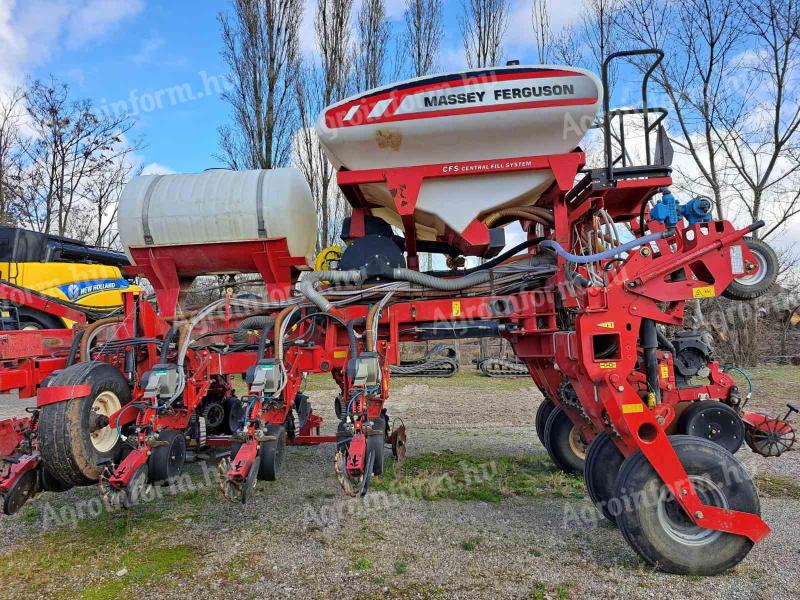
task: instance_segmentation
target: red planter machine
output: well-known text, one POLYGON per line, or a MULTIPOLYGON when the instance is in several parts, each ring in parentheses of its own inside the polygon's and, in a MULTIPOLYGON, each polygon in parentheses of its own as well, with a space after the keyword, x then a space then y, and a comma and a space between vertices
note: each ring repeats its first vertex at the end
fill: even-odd
MULTIPOLYGON (((155 288, 159 305, 127 293, 122 316, 76 327, 73 333, 7 332, 0 336, 3 385, 37 390, 38 405, 29 419, 0 422, 0 456, 4 457, 0 486, 6 512, 15 512, 33 493, 98 482, 110 506, 132 506, 148 485, 178 477, 188 450, 198 454, 205 448, 230 447, 230 456, 220 463, 220 485, 226 497, 245 502, 259 480, 275 480, 286 444, 337 443, 335 469, 343 489, 350 495, 366 494, 371 476, 381 474, 385 444, 391 444, 396 456, 404 455, 405 431, 390 431, 390 365, 399 363, 400 342, 493 334, 506 338, 546 398, 536 422, 555 464, 566 470, 583 469, 590 495, 606 517, 615 522, 635 551, 656 567, 675 573, 716 574, 738 563, 770 530, 760 515, 754 483, 732 454, 745 438, 754 451, 775 456, 792 446, 795 433, 786 421, 743 411, 746 398, 694 335, 666 339, 656 324, 681 328, 686 301, 723 294, 747 299, 763 292, 774 276, 771 250, 747 238, 760 224, 738 229, 726 221, 714 220, 700 200, 681 206, 667 190, 672 183, 667 166, 633 167, 613 159, 608 135, 606 168, 586 171, 581 150, 554 155, 501 157, 491 160, 338 172, 338 184, 352 205, 348 250, 358 265, 312 272, 276 242, 233 252, 239 262, 264 275, 266 300, 236 298, 232 293, 198 311, 175 316, 184 247, 134 257, 155 288), (470 271, 418 274, 416 252, 432 249, 416 239, 413 217, 418 190, 427 180, 539 170, 552 171, 555 181, 536 203, 550 218, 517 216, 527 230, 526 254, 512 257, 507 252, 470 271), (374 247, 372 208, 358 186, 386 183, 404 224, 404 262, 374 247), (313 413, 301 388, 307 373, 331 373, 342 391, 335 404, 340 420, 335 435, 321 435, 322 419, 313 413), (732 415, 734 427, 696 431, 686 424, 688 411, 732 415), (634 241, 616 239, 606 219, 629 230, 634 241), (238 397, 230 378, 243 373, 248 389, 238 397), (53 352, 36 345, 50 337, 59 341, 53 352), (31 356, 18 353, 21 337, 31 356)), ((467 229, 436 242, 450 254, 493 255, 491 228, 477 218, 467 229)), ((646 103, 642 111, 605 112, 606 132, 613 118, 636 112, 644 115, 648 133, 655 130, 646 103)), ((223 245, 202 251, 232 253, 223 245)))

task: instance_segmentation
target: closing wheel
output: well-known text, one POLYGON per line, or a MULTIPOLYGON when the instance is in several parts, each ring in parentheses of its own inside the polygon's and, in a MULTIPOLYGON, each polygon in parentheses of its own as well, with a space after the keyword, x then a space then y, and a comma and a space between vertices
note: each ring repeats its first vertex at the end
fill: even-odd
POLYGON ((56 374, 50 379, 48 387, 88 385, 91 389, 88 395, 50 404, 41 408, 39 430, 41 455, 51 474, 66 485, 86 485, 98 481, 103 469, 101 465, 109 461, 116 462, 119 458, 121 443, 117 429, 108 417, 131 400, 130 388, 125 378, 115 367, 103 362, 92 361, 71 366, 56 374))
MULTIPOLYGON (((660 570, 681 575, 713 575, 720 574, 743 560, 753 546, 753 542, 745 537, 704 528, 693 523, 673 497, 643 454, 640 450, 626 459, 621 468, 616 486, 616 496, 631 500, 624 502, 625 509, 617 516, 617 523, 623 535, 635 551, 647 562, 660 570)), ((704 439, 691 436, 676 435, 670 437, 670 441, 702 502, 707 505, 760 515, 760 505, 756 488, 746 471, 735 457, 719 445, 704 439)))
POLYGON ((615 497, 617 476, 625 458, 609 435, 603 432, 596 437, 589 447, 586 457, 584 473, 585 484, 590 498, 606 519, 616 525, 616 517, 621 509, 621 502, 615 497))
POLYGON ((277 425, 267 425, 267 435, 275 437, 276 439, 261 442, 260 453, 260 464, 258 472, 258 480, 275 481, 276 479, 284 458, 287 435, 285 427, 277 425))
POLYGON ((367 435, 367 454, 374 454, 374 458, 372 474, 377 475, 382 475, 384 464, 384 457, 386 422, 382 416, 373 421, 373 430, 382 432, 379 434, 367 435))
POLYGON ((701 400, 694 403, 685 410, 678 421, 678 431, 682 434, 704 438, 718 444, 733 454, 739 450, 745 438, 745 427, 743 421, 733 408, 721 402, 713 400, 701 400))
POLYGON ((585 464, 587 445, 580 434, 579 428, 575 427, 566 412, 560 407, 555 407, 547 419, 544 432, 545 446, 552 460, 559 469, 567 473, 583 473, 585 464))
POLYGON ((778 259, 773 249, 763 241, 752 238, 744 238, 744 242, 756 260, 756 264, 752 265, 745 263, 745 270, 755 270, 750 274, 746 274, 737 278, 722 292, 723 296, 734 300, 745 301, 754 299, 761 296, 770 290, 775 283, 778 273, 778 259))
POLYGON ((174 430, 162 430, 158 436, 159 444, 152 449, 148 462, 149 472, 149 478, 151 482, 170 482, 175 480, 182 472, 186 456, 186 443, 182 432, 174 430))
POLYGON ((544 398, 537 409, 535 417, 535 426, 537 437, 543 445, 546 445, 544 439, 544 430, 548 417, 555 407, 554 402, 548 398, 544 398))
POLYGON ((29 470, 17 479, 6 493, 1 496, 2 501, 3 513, 7 515, 12 515, 16 513, 23 507, 26 502, 36 494, 37 490, 37 475, 36 470, 29 470))

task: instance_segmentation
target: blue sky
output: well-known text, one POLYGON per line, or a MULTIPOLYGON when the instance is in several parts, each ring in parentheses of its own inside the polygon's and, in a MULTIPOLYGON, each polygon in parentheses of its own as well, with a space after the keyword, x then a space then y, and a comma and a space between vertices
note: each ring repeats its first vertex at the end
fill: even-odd
MULTIPOLYGON (((218 94, 218 82, 224 76, 225 67, 221 59, 217 15, 229 2, 217 0, 0 0, 0 91, 24 80, 24 76, 48 77, 51 73, 72 86, 76 96, 89 97, 97 104, 117 111, 126 107, 137 119, 135 133, 141 136, 146 146, 139 158, 143 164, 179 172, 194 172, 216 164, 217 128, 228 120, 227 107, 218 94)), ((507 38, 508 57, 534 61, 534 54, 530 32, 529 2, 514 0, 507 38)), ((446 34, 442 44, 441 65, 443 69, 460 68, 464 62, 457 22, 460 0, 444 0, 446 34)), ((302 30, 304 54, 312 54, 314 49, 312 15, 316 2, 307 0, 306 15, 302 30)), ((554 20, 556 27, 578 15, 579 2, 569 2, 560 8, 554 20)), ((396 29, 402 24, 403 0, 387 0, 387 11, 396 29)))

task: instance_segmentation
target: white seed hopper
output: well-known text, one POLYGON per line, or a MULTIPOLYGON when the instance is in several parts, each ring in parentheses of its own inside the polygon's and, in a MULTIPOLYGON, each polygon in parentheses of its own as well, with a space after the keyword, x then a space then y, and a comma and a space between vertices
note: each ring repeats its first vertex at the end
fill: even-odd
MULTIPOLYGON (((568 67, 532 66, 508 66, 485 71, 472 71, 420 78, 376 89, 348 99, 325 109, 318 119, 317 132, 331 162, 337 169, 360 170, 472 161, 482 161, 567 153, 575 149, 592 123, 602 102, 602 84, 592 72, 568 67)), ((520 171, 516 172, 431 179, 423 183, 416 206, 417 235, 421 239, 435 239, 445 233, 445 225, 459 234, 474 220, 500 208, 534 204, 555 179, 550 171, 520 171)), ((385 184, 361 185, 361 192, 373 208, 373 214, 394 225, 401 224, 385 184)))

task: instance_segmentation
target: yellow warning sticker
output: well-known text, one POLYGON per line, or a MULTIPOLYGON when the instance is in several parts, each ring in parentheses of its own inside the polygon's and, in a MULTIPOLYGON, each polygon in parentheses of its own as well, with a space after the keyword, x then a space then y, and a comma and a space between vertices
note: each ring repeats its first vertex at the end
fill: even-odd
POLYGON ((669 377, 669 369, 667 365, 661 365, 660 370, 662 379, 668 379, 669 377))
POLYGON ((345 350, 335 350, 333 354, 334 358, 337 359, 345 358, 347 355, 347 351, 345 350))
POLYGON ((614 369, 618 366, 616 362, 601 362, 598 366, 602 369, 614 369))
POLYGON ((616 324, 612 321, 608 321, 610 322, 606 322, 600 323, 599 322, 598 327, 609 329, 614 329, 616 324))
POLYGON ((700 298, 711 298, 716 296, 715 286, 705 286, 697 287, 693 288, 693 298, 697 299, 700 298))
POLYGON ((461 316, 461 305, 460 301, 453 301, 452 304, 452 316, 455 317, 461 316))
POLYGON ((625 414, 636 413, 640 413, 644 411, 644 405, 641 403, 633 403, 627 404, 622 405, 622 412, 625 414))

